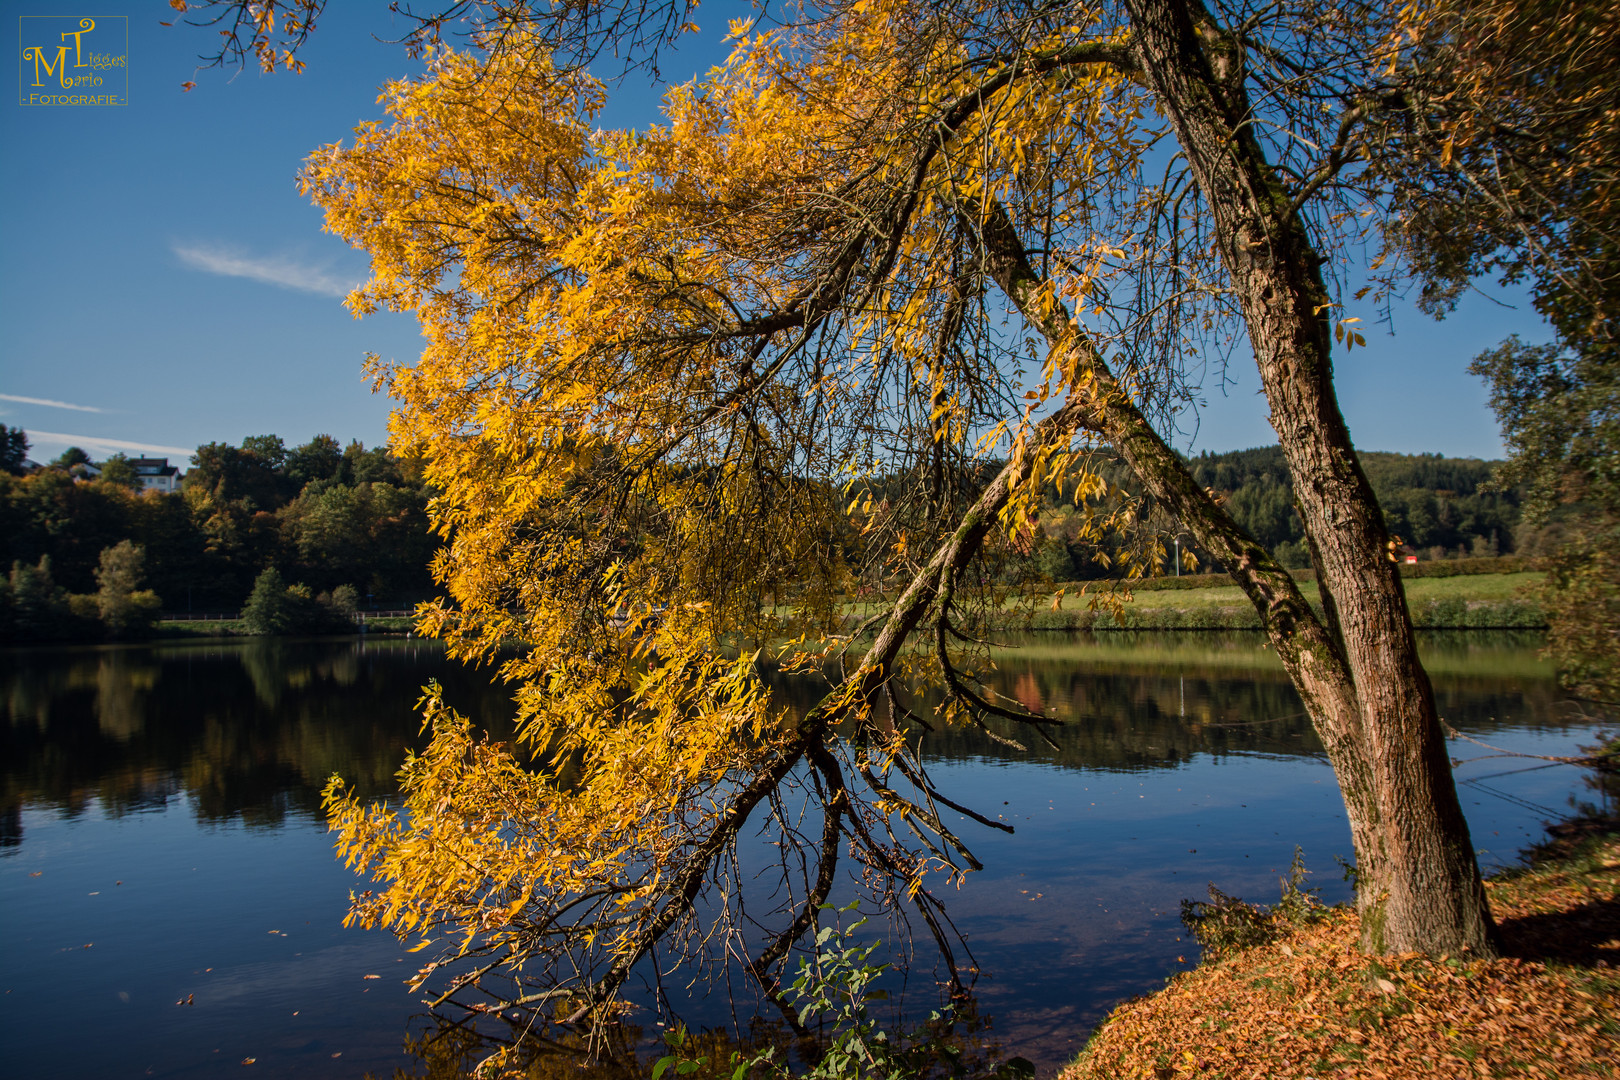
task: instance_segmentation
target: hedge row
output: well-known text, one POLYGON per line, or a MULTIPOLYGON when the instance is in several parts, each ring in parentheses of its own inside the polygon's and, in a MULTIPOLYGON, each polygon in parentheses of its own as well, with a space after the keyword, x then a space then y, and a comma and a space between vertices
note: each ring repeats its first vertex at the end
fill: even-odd
MULTIPOLYGON (((1501 556, 1428 561, 1399 565, 1398 569, 1404 579, 1456 577, 1484 574, 1503 574, 1542 570, 1546 568, 1543 560, 1520 556, 1501 556)), ((1207 573, 1145 579, 1128 583, 1131 589, 1144 591, 1194 589, 1233 585, 1232 577, 1225 573, 1207 573)), ((1289 571, 1296 580, 1309 582, 1315 579, 1314 571, 1307 568, 1289 571)))
MULTIPOLYGON (((1007 628, 1070 630, 1141 630, 1262 629, 1260 618, 1252 606, 1239 606, 1180 609, 1160 607, 1137 609, 1127 605, 1117 617, 1112 611, 1080 609, 1036 612, 1028 618, 1009 618, 1007 628)), ((1467 601, 1456 597, 1423 604, 1412 611, 1413 625, 1421 629, 1540 629, 1546 626, 1546 617, 1538 605, 1521 601, 1467 601)), ((1320 617, 1320 608, 1313 605, 1320 617)))

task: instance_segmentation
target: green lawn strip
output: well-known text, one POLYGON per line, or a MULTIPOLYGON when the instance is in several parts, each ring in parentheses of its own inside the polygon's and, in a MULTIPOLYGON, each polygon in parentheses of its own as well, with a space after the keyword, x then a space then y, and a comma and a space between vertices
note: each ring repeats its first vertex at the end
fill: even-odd
POLYGON ((154 625, 154 635, 159 638, 200 638, 242 636, 248 633, 243 622, 238 619, 222 620, 161 620, 154 625))
MULTIPOLYGON (((1126 588, 1125 583, 1066 584, 1055 608, 1049 603, 1031 603, 1021 614, 1010 604, 1008 625, 1024 624, 1033 629, 1227 629, 1260 628, 1259 616, 1240 588, 1226 583, 1191 589, 1126 588), (1112 602, 1127 595, 1131 598, 1115 611, 1112 602)), ((1545 616, 1529 592, 1545 575, 1533 572, 1420 578, 1405 583, 1414 625, 1427 628, 1539 628, 1545 626, 1545 616)), ((1320 594, 1316 581, 1300 581, 1301 592, 1311 605, 1320 609, 1320 594)))
MULTIPOLYGON (((1231 584, 1209 584, 1196 588, 1154 588, 1107 581, 1056 585, 1045 591, 1008 597, 998 624, 1005 629, 1065 630, 1260 629, 1259 615, 1241 589, 1231 584)), ((1519 572, 1418 578, 1405 583, 1414 624, 1420 628, 1491 629, 1537 629, 1545 627, 1545 616, 1529 592, 1545 576, 1536 570, 1519 572)), ((887 607, 879 601, 863 600, 848 604, 845 610, 856 619, 864 619, 887 607)), ((1302 594, 1315 608, 1321 606, 1317 583, 1308 580, 1299 582, 1302 594)))
MULTIPOLYGON (((1485 574, 1440 578, 1420 578, 1406 582, 1405 586, 1409 604, 1415 609, 1432 601, 1460 598, 1468 602, 1510 601, 1524 599, 1521 593, 1525 586, 1537 585, 1545 575, 1537 572, 1520 572, 1504 574, 1485 574)), ((1249 600, 1236 585, 1215 585, 1196 589, 1166 590, 1137 589, 1132 592, 1132 604, 1141 609, 1174 608, 1187 610, 1249 606, 1249 600)), ((1087 606, 1096 588, 1080 596, 1079 584, 1069 584, 1062 603, 1063 609, 1087 606)), ((1314 603, 1319 602, 1319 590, 1315 581, 1301 581, 1298 586, 1306 599, 1314 603)))
MULTIPOLYGON (((160 639, 207 638, 251 636, 244 623, 238 619, 225 620, 163 620, 156 623, 154 636, 160 639)), ((412 633, 415 621, 410 617, 367 618, 363 631, 357 623, 355 633, 399 635, 412 633)))

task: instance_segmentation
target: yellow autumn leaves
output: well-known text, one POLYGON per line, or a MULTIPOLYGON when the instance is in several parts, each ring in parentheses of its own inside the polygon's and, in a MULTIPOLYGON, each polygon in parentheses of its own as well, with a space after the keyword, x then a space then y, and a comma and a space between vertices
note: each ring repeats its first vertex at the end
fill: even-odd
MULTIPOLYGON (((687 921, 742 823, 766 797, 806 753, 829 788, 843 781, 816 731, 797 730, 765 688, 752 649, 788 637, 819 658, 847 644, 841 599, 854 585, 853 551, 875 552, 900 579, 924 565, 968 504, 940 480, 1008 455, 1020 461, 1010 498, 991 507, 1010 543, 1028 533, 1042 488, 1077 470, 1066 427, 1032 442, 1034 425, 1092 376, 1052 353, 1026 378, 1027 343, 996 326, 971 234, 981 206, 1042 204, 1049 231, 1098 229, 1086 188, 1103 170, 1131 169, 1145 146, 1130 85, 1111 71, 1063 59, 1079 29, 1036 43, 1030 71, 974 56, 945 32, 921 50, 904 4, 856 3, 835 26, 749 37, 707 78, 669 91, 663 124, 641 133, 596 130, 602 84, 553 67, 537 44, 512 36, 493 54, 432 53, 429 78, 390 85, 380 99, 390 118, 312 156, 302 180, 334 231, 371 255, 373 276, 349 298, 353 311, 411 310, 427 342, 417 363, 371 369, 399 403, 391 425, 397 452, 421 456, 438 494, 429 510, 445 545, 433 568, 449 599, 423 610, 421 624, 463 659, 494 662, 517 689, 523 744, 492 747, 432 694, 423 703, 432 742, 401 771, 403 807, 363 807, 334 782, 327 801, 344 855, 381 884, 356 901, 353 917, 517 966, 539 955, 558 973, 531 1003, 579 991, 687 921), (845 509, 853 485, 913 476, 916 491, 874 501, 853 525, 845 509)), ((906 765, 903 739, 891 731, 852 758, 887 810, 942 834, 939 818, 897 797, 880 777, 906 765)), ((835 692, 820 715, 868 720, 876 685, 918 665, 911 660, 835 692)), ((1054 295, 1089 296, 1105 263, 1055 265, 1042 311, 1061 312, 1054 295)), ((1080 502, 1102 498, 1108 486, 1083 474, 1080 502)), ((903 859, 883 869, 920 881, 918 864, 903 859)), ((849 806, 827 795, 833 833, 849 806)))

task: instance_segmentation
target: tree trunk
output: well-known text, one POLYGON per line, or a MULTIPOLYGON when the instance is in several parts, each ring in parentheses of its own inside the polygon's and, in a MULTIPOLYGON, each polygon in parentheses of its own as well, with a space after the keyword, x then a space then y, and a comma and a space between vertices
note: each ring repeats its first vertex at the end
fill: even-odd
POLYGON ((1467 828, 1453 782, 1430 684, 1420 664, 1401 583, 1375 496, 1358 462, 1331 383, 1331 303, 1304 223, 1246 121, 1252 116, 1235 50, 1196 0, 1127 0, 1137 60, 1171 122, 1210 210, 1223 258, 1244 314, 1276 432, 1291 472, 1304 528, 1318 563, 1331 640, 1309 646, 1341 654, 1346 685, 1332 697, 1354 704, 1355 715, 1311 709, 1324 740, 1351 761, 1335 763, 1355 838, 1363 948, 1370 953, 1492 951, 1495 935, 1467 828))

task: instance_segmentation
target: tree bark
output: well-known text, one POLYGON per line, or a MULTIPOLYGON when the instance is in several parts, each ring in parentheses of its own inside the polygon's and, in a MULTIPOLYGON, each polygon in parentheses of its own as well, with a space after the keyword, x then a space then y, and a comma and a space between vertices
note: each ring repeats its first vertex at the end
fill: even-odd
POLYGON ((967 224, 979 234, 987 273, 1074 373, 1073 381, 1087 388, 1069 407, 1084 405, 1084 425, 1113 445, 1144 487, 1190 530, 1201 547, 1226 567, 1258 611, 1268 638, 1305 703, 1339 779, 1357 853, 1380 851, 1375 827, 1381 815, 1363 748, 1361 705, 1343 655, 1328 627, 1319 621, 1290 574, 1195 481, 1185 462, 1163 441, 1118 382, 1097 350, 1067 311, 1042 299, 1046 291, 1008 217, 996 206, 980 209, 967 224))
POLYGON ((1346 684, 1334 697, 1355 702, 1354 712, 1312 710, 1323 739, 1357 761, 1351 769, 1336 767, 1355 838, 1363 948, 1370 953, 1494 951, 1495 931, 1452 776, 1430 684, 1419 661, 1403 590, 1377 501, 1353 449, 1332 385, 1330 298, 1319 270, 1321 261, 1287 190, 1247 122, 1253 115, 1242 81, 1237 45, 1226 39, 1197 0, 1126 0, 1137 61, 1172 125, 1212 216, 1221 252, 1245 318, 1275 430, 1293 477, 1299 510, 1314 553, 1331 623, 1325 643, 1311 642, 1307 649, 1341 654, 1346 684))

